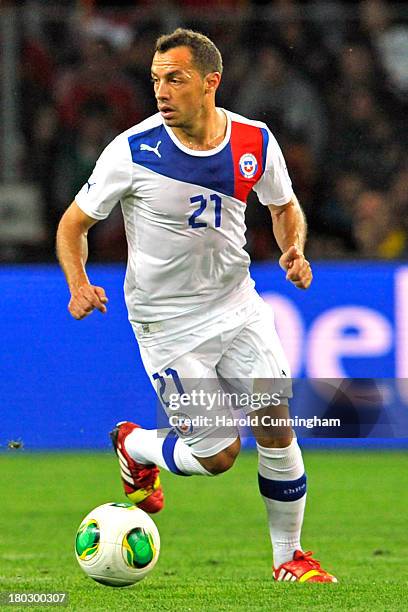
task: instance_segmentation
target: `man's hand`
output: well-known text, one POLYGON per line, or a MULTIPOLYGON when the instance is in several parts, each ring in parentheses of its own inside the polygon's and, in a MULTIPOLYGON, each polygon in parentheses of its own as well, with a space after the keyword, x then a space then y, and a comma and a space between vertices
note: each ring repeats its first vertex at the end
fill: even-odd
POLYGON ((304 255, 298 247, 291 245, 288 250, 283 253, 279 260, 279 264, 284 271, 287 272, 286 279, 293 283, 297 288, 306 289, 310 286, 313 276, 309 262, 305 259, 304 255))
POLYGON ((105 305, 108 301, 105 291, 102 287, 95 286, 88 284, 86 284, 72 291, 70 301, 68 307, 69 312, 75 319, 80 320, 86 317, 96 309, 102 313, 106 313, 107 309, 105 305))

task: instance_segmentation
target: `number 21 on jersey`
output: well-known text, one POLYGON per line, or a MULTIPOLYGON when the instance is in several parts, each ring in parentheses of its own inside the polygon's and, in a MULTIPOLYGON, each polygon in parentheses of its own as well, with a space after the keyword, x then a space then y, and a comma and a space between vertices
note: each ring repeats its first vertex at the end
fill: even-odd
MULTIPOLYGON (((189 199, 192 204, 198 204, 198 207, 191 215, 188 220, 189 226, 193 228, 201 228, 209 226, 207 223, 202 221, 198 221, 198 217, 203 213, 207 206, 208 200, 202 195, 198 195, 189 199)), ((222 198, 217 194, 211 194, 209 200, 214 203, 214 212, 215 220, 214 227, 221 227, 222 198)))

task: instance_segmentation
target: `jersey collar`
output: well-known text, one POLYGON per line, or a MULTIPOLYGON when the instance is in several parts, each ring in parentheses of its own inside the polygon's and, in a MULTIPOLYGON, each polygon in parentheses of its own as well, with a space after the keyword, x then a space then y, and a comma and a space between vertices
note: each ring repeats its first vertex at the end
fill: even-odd
POLYGON ((177 138, 172 129, 165 124, 163 119, 163 125, 167 133, 175 145, 176 146, 185 153, 192 156, 203 157, 207 157, 215 155, 221 151, 226 147, 230 140, 231 132, 231 119, 228 112, 225 109, 221 108, 219 109, 226 115, 227 121, 227 127, 225 136, 222 142, 215 148, 208 150, 194 150, 187 147, 177 138))

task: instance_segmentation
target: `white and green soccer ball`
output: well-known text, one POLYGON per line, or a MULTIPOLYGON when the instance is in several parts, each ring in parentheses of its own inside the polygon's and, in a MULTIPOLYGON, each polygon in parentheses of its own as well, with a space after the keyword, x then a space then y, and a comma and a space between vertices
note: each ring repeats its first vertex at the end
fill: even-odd
POLYGON ((121 587, 131 585, 145 578, 154 567, 158 559, 160 550, 160 538, 158 530, 155 524, 148 514, 131 504, 123 503, 107 503, 94 509, 83 519, 76 534, 75 549, 76 558, 80 566, 87 575, 96 581, 105 585, 121 587))

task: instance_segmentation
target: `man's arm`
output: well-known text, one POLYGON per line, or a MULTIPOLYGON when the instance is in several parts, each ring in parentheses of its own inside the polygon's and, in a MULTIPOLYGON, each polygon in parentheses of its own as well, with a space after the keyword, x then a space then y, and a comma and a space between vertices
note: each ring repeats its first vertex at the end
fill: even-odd
POLYGON ((282 252, 282 255, 279 260, 279 264, 283 270, 287 272, 286 279, 292 282, 297 288, 306 289, 310 286, 313 277, 309 262, 305 258, 303 252, 306 239, 307 227, 306 221, 303 212, 295 195, 293 195, 292 199, 286 204, 282 206, 276 206, 271 203, 268 207, 271 214, 273 226, 273 231, 278 244, 282 252))
POLYGON ((103 313, 107 312, 106 304, 108 299, 103 288, 91 285, 85 270, 85 266, 88 255, 88 248, 87 235, 88 231, 97 221, 84 213, 74 201, 65 212, 59 224, 56 241, 57 256, 66 278, 71 295, 68 310, 75 319, 83 319, 96 309, 103 313))

